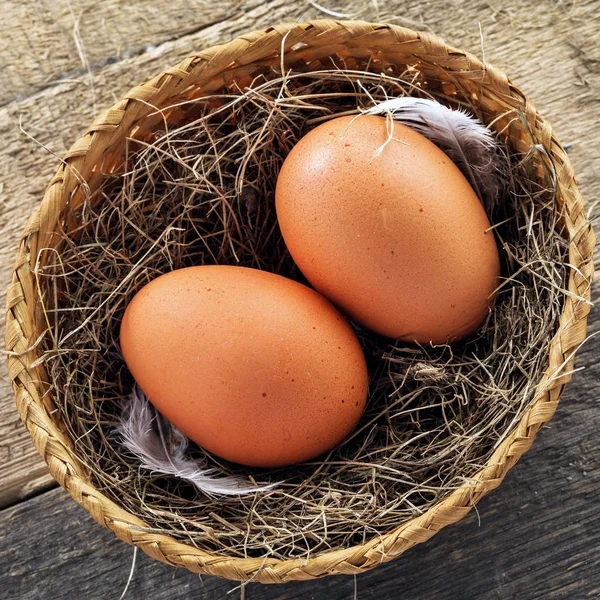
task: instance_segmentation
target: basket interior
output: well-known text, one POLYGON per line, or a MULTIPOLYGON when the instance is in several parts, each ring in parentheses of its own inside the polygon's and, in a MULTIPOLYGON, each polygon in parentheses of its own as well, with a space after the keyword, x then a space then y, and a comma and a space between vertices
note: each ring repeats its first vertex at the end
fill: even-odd
MULTIPOLYGON (((504 248, 504 275, 509 279, 486 332, 497 331, 495 336, 480 334, 454 348, 423 349, 391 343, 356 327, 363 346, 372 352, 371 374, 385 367, 393 375, 371 394, 370 405, 361 422, 362 433, 323 460, 285 470, 250 473, 259 484, 285 480, 283 487, 257 498, 211 499, 174 479, 145 473, 139 479, 136 461, 122 453, 112 433, 120 404, 133 383, 120 358, 114 336, 101 333, 116 328, 125 305, 139 287, 160 272, 194 263, 199 255, 193 241, 187 240, 189 250, 164 256, 145 266, 108 312, 104 308, 91 320, 92 338, 71 333, 82 326, 81 307, 73 305, 74 288, 89 285, 85 307, 92 312, 103 303, 105 279, 96 287, 75 271, 64 272, 65 262, 73 266, 85 247, 86 264, 102 269, 104 247, 125 230, 106 207, 118 205, 124 172, 130 172, 137 153, 164 137, 165 128, 180 129, 227 102, 225 98, 281 76, 281 60, 276 50, 249 55, 214 73, 207 67, 171 86, 150 105, 130 101, 120 125, 88 152, 80 170, 85 184, 74 184, 45 246, 55 246, 60 252, 43 252, 38 321, 41 332, 51 314, 55 335, 44 340, 44 360, 52 391, 54 419, 70 441, 90 484, 155 530, 206 551, 238 557, 308 558, 318 553, 364 543, 427 511, 478 472, 501 441, 507 437, 534 399, 535 387, 547 366, 550 341, 558 326, 566 278, 568 245, 561 231, 561 202, 552 183, 552 163, 547 154, 535 150, 536 134, 513 96, 514 105, 498 101, 499 85, 489 86, 484 72, 469 70, 468 58, 460 53, 443 68, 425 54, 416 55, 411 41, 381 49, 376 31, 371 46, 363 39, 360 45, 296 41, 293 34, 286 39, 285 71, 294 74, 321 72, 369 72, 382 79, 368 83, 369 93, 401 93, 433 97, 450 106, 468 108, 495 131, 510 156, 510 191, 491 217, 504 248), (461 362, 473 354, 485 368, 511 369, 502 386, 456 395, 455 379, 468 376, 461 362), (440 472, 430 451, 436 443, 410 445, 430 425, 442 432, 448 419, 447 434, 458 442, 449 444, 442 454, 455 453, 455 466, 440 472), (460 439, 469 433, 460 428, 487 405, 494 414, 479 446, 461 455, 460 439), (86 370, 65 370, 67 362, 87 352, 86 370), (544 265, 536 264, 535 243, 542 246, 544 265), (532 321, 527 313, 531 305, 544 306, 532 321), (399 409, 396 418, 382 410, 388 403, 399 409), (496 359, 510 350, 511 364, 496 359), (363 450, 374 443, 372 454, 363 450), (51 312, 56 303, 62 312, 51 312)), ((273 268, 275 256, 280 258, 278 272, 302 280, 278 239, 266 255, 264 268, 273 268)), ((214 459, 195 448, 194 453, 213 461, 225 473, 248 475, 247 470, 214 459)), ((272 183, 267 185, 263 221, 273 224, 272 183)), ((338 106, 348 108, 352 90, 359 90, 354 80, 338 106)), ((166 223, 145 221, 149 231, 157 235, 166 223)), ((124 280, 125 266, 109 272, 117 283, 124 280)), ((190 212, 181 223, 189 224, 199 216, 190 212)), ((298 137, 311 125, 298 122, 298 137)), ((286 145, 280 145, 274 154, 282 159, 286 145)), ((143 253, 148 249, 142 244, 133 251, 143 253)))

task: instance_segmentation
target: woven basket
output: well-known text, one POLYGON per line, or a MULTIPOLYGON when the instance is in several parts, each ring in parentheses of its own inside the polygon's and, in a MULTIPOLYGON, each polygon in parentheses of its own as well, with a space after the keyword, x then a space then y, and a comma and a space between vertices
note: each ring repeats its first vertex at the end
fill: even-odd
MULTIPOLYGON (((463 518, 482 496, 499 485, 510 468, 530 446, 540 427, 552 417, 562 392, 571 375, 575 352, 585 337, 593 266, 594 233, 586 216, 569 159, 547 123, 537 113, 531 102, 498 70, 467 53, 448 46, 437 37, 390 25, 323 20, 302 24, 286 24, 248 34, 229 43, 200 52, 131 90, 109 110, 102 113, 66 154, 37 211, 30 217, 22 238, 7 299, 6 345, 9 351, 8 364, 19 413, 53 476, 99 523, 113 531, 118 538, 136 546, 158 560, 199 573, 214 574, 225 578, 273 583, 312 579, 335 573, 356 574, 390 560, 416 544, 423 542, 442 528, 463 518), (362 545, 321 553, 307 560, 243 559, 208 553, 164 535, 154 534, 143 521, 127 512, 93 486, 59 423, 54 422, 52 398, 44 383, 47 379, 34 343, 45 329, 33 271, 43 257, 38 250, 58 244, 59 217, 66 207, 76 208, 85 196, 85 188, 95 189, 106 174, 120 163, 126 136, 144 136, 164 115, 148 116, 159 108, 216 91, 235 79, 243 84, 258 70, 268 66, 279 68, 284 47, 286 67, 308 70, 330 67, 327 58, 331 56, 362 69, 372 57, 403 70, 408 64, 422 71, 442 92, 455 90, 455 83, 476 98, 487 121, 509 138, 513 150, 526 153, 533 143, 543 147, 555 166, 561 233, 569 243, 568 290, 558 329, 550 344, 549 361, 544 377, 537 384, 535 402, 468 487, 458 489, 421 516, 400 524, 393 530, 362 545)), ((168 113, 169 119, 182 119, 181 115, 168 113)))

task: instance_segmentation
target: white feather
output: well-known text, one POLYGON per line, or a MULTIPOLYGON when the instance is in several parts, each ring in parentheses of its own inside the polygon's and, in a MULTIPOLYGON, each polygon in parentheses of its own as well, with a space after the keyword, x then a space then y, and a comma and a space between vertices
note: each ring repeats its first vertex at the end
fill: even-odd
POLYGON ((491 210, 497 202, 502 189, 502 177, 499 158, 499 146, 491 131, 477 119, 462 109, 451 109, 433 100, 410 97, 399 97, 386 100, 366 110, 364 114, 377 115, 390 114, 396 120, 414 129, 425 136, 443 150, 460 169, 473 187, 485 208, 491 210))
POLYGON ((116 430, 123 446, 139 460, 142 467, 153 472, 174 476, 193 484, 199 489, 209 495, 244 495, 273 489, 278 483, 262 486, 257 486, 239 477, 219 475, 218 469, 208 466, 204 460, 193 460, 185 455, 190 441, 183 433, 160 417, 143 393, 136 386, 124 406, 119 424, 116 430))

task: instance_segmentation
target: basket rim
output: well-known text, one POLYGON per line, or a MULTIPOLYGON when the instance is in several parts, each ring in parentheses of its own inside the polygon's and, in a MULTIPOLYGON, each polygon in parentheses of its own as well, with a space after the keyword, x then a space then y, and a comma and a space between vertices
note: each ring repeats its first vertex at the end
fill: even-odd
POLYGON ((211 574, 234 580, 272 583, 315 578, 335 573, 356 574, 393 559, 412 546, 428 539, 442 528, 463 518, 486 493, 496 488, 521 455, 529 449, 539 429, 551 418, 572 372, 575 353, 585 338, 593 268, 594 232, 584 210, 584 201, 576 185, 570 160, 549 126, 522 92, 501 71, 466 52, 449 46, 436 36, 389 24, 324 19, 299 23, 287 23, 248 33, 227 43, 209 48, 182 61, 179 65, 130 90, 121 100, 98 116, 85 133, 71 146, 46 191, 43 199, 28 221, 19 245, 10 288, 7 293, 5 342, 8 352, 8 371, 20 416, 54 478, 93 518, 120 538, 165 563, 188 568, 191 572, 211 574), (442 61, 450 71, 476 73, 495 94, 511 100, 513 106, 521 109, 544 149, 551 157, 556 169, 556 193, 569 243, 569 269, 568 290, 558 329, 550 344, 548 368, 536 387, 534 401, 518 423, 468 485, 458 488, 423 514, 398 525, 394 530, 356 546, 320 553, 309 559, 238 558, 205 551, 155 532, 139 518, 127 512, 92 485, 65 435, 52 420, 43 369, 33 341, 37 338, 35 276, 39 250, 47 246, 59 214, 79 185, 80 172, 94 162, 135 116, 141 102, 151 106, 192 84, 198 77, 219 74, 233 64, 246 65, 281 49, 291 50, 301 42, 309 48, 327 43, 333 48, 353 46, 409 45, 414 56, 442 61))

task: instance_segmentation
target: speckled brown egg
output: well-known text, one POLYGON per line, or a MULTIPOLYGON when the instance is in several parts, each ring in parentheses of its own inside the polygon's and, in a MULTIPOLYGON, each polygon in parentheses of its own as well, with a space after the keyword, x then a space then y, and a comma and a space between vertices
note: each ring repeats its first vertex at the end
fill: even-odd
POLYGON ((474 332, 489 313, 500 272, 498 249, 486 214, 472 187, 449 157, 421 134, 403 125, 378 116, 340 117, 316 127, 300 140, 284 161, 276 186, 276 210, 282 234, 293 258, 312 285, 355 320, 380 334, 409 341, 443 343, 462 338, 474 332))
POLYGON ((133 376, 159 412, 203 448, 223 458, 246 465, 271 467, 301 462, 313 458, 335 446, 351 432, 363 411, 367 394, 368 378, 365 360, 357 338, 344 318, 332 304, 312 289, 284 277, 252 269, 229 266, 200 266, 177 270, 158 277, 139 291, 127 307, 121 326, 120 340, 123 356, 133 376))

